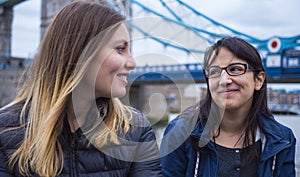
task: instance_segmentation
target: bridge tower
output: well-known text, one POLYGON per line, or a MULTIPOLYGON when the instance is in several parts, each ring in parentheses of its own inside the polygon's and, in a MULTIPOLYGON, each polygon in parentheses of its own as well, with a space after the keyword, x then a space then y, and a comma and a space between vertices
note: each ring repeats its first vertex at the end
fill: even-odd
POLYGON ((11 54, 12 27, 14 6, 26 0, 0 0, 0 107, 1 107, 9 102, 14 98, 16 91, 18 80, 21 76, 24 68, 24 59, 20 58, 12 57, 11 54))
MULTIPOLYGON (((41 0, 42 2, 41 19, 41 39, 44 35, 46 30, 52 19, 55 15, 62 7, 71 2, 75 0, 41 0)), ((113 2, 115 2, 125 4, 125 0, 113 0, 113 2)), ((103 1, 101 0, 90 0, 95 2, 99 1, 103 1)))
POLYGON ((11 42, 12 32, 13 12, 13 7, 18 4, 26 0, 0 0, 0 58, 7 58, 11 57, 11 42))

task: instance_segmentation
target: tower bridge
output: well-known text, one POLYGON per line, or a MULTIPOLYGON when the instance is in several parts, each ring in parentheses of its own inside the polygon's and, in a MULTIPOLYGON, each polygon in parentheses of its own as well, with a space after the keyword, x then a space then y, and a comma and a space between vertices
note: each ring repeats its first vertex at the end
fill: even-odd
POLYGON ((175 0, 171 1, 165 0, 156 0, 153 4, 155 3, 156 8, 145 0, 129 0, 132 10, 133 17, 128 23, 133 34, 138 33, 142 36, 152 38, 156 43, 160 44, 166 48, 170 48, 182 51, 189 54, 196 54, 200 60, 197 63, 156 65, 152 66, 137 66, 136 70, 131 73, 130 80, 136 84, 142 84, 154 82, 159 83, 186 82, 192 81, 197 82, 204 82, 203 68, 201 63, 205 49, 217 40, 223 37, 230 36, 239 36, 253 45, 262 53, 263 63, 265 67, 268 79, 268 82, 277 83, 300 83, 300 34, 292 37, 279 37, 274 34, 274 36, 263 40, 244 33, 219 22, 209 17, 202 13, 194 7, 188 4, 183 0, 175 0), (142 16, 147 16, 156 17, 149 20, 142 16), (134 20, 141 15, 142 21, 134 20))
MULTIPOLYGON (((112 5, 118 4, 117 9, 131 11, 126 13, 132 15, 127 22, 133 37, 136 35, 151 39, 165 48, 170 48, 177 51, 181 51, 189 55, 194 54, 201 57, 206 47, 214 42, 218 39, 229 35, 238 36, 253 44, 259 50, 263 53, 263 63, 266 69, 267 77, 269 78, 268 82, 275 83, 300 83, 300 35, 289 37, 280 37, 276 36, 262 40, 231 28, 210 18, 186 3, 182 0, 175 0, 171 1, 161 0, 153 0, 153 4, 160 6, 160 8, 152 8, 150 3, 146 0, 113 0, 118 3, 109 3, 112 5), (133 19, 145 14, 156 18, 139 21, 133 19), (119 5, 125 3, 125 8, 119 5)), ((201 59, 199 62, 193 63, 193 62, 177 64, 143 65, 138 65, 136 69, 132 71, 128 79, 132 83, 132 87, 150 84, 185 83, 193 82, 200 83, 205 81, 201 59)), ((10 67, 14 63, 21 68, 28 65, 27 61, 23 64, 21 59, 15 59, 11 55, 11 27, 13 16, 13 6, 27 0, 0 0, 0 81, 2 86, 8 84, 2 84, 11 81, 15 82, 18 75, 11 75, 6 73, 15 73, 18 67, 10 67), (14 62, 8 60, 15 60, 19 62, 14 62)), ((55 13, 67 3, 73 0, 42 0, 41 27, 42 36, 55 13)), ((179 61, 181 56, 176 56, 179 61)))

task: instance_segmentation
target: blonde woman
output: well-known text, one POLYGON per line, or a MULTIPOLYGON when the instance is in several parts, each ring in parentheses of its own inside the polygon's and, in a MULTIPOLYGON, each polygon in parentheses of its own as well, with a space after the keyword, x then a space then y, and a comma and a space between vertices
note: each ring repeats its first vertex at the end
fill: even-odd
POLYGON ((130 38, 124 22, 124 17, 103 3, 91 3, 78 1, 66 5, 55 17, 50 25, 40 46, 38 53, 33 61, 29 74, 14 101, 0 110, 0 126, 1 130, 0 139, 0 176, 121 176, 161 176, 159 156, 154 134, 146 118, 138 111, 122 104, 118 98, 124 96, 126 92, 127 78, 129 71, 135 68, 135 63, 130 53, 130 38))

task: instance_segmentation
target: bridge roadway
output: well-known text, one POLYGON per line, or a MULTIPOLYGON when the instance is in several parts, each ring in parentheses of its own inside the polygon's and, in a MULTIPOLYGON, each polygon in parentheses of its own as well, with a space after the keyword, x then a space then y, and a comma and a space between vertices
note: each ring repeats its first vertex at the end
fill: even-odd
POLYGON ((24 1, 27 1, 25 0, 0 0, 0 6, 13 6, 24 1))
MULTIPOLYGON (((203 68, 202 64, 196 63, 190 63, 192 64, 172 65, 146 66, 138 66, 135 70, 131 72, 128 78, 129 81, 134 84, 142 84, 149 83, 153 84, 174 83, 181 83, 190 82, 201 83, 205 82, 205 78, 203 72, 203 68)), ((268 83, 300 83, 300 61, 298 66, 288 67, 265 67, 267 75, 268 83)))

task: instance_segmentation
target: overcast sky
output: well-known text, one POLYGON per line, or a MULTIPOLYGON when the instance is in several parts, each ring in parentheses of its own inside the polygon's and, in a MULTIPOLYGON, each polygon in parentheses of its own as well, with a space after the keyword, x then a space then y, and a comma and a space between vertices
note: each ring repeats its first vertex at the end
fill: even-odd
MULTIPOLYGON (((300 34, 300 9, 299 11, 300 4, 300 0, 226 0, 226 4, 224 0, 183 0, 190 4, 202 13, 215 20, 225 25, 242 32, 261 39, 265 39, 274 36, 279 36, 288 37, 298 35, 300 34)), ((40 40, 40 22, 41 0, 28 0, 14 7, 14 13, 12 37, 12 56, 23 57, 31 57, 35 52, 40 40)))
POLYGON ((288 37, 298 35, 300 34, 300 9, 299 11, 300 4, 300 0, 225 0, 227 1, 221 0, 188 0, 195 5, 199 11, 213 19, 217 20, 217 21, 242 32, 261 39, 265 39, 276 35, 279 36, 288 37))

